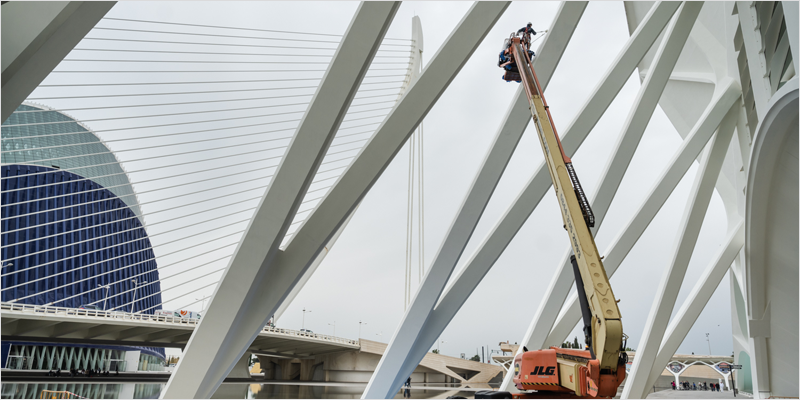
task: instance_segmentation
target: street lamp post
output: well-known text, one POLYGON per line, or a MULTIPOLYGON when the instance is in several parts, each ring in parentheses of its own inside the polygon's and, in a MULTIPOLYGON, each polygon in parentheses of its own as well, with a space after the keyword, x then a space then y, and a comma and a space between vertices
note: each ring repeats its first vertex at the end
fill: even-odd
POLYGON ((364 325, 368 324, 361 321, 359 321, 359 331, 358 338, 360 338, 361 334, 361 329, 362 325, 364 325))
POLYGON ((709 351, 709 355, 711 355, 711 351, 709 333, 704 334, 706 335, 708 346, 709 351))
POLYGON ((333 336, 335 336, 335 331, 336 323, 335 321, 331 324, 332 323, 328 323, 329 326, 333 326, 333 336))
POLYGON ((302 322, 301 329, 304 329, 304 323, 305 313, 309 312, 309 313, 313 311, 309 310, 306 310, 305 307, 302 311, 303 313, 303 317, 302 322))
MULTIPOLYGON (((134 288, 133 299, 131 307, 131 313, 133 313, 135 308, 135 301, 137 290, 136 292, 137 286, 137 279, 132 279, 131 281, 133 282, 134 288)), ((148 282, 146 281, 142 281, 141 284, 145 284, 148 282)))
POLYGON ((195 300, 200 301, 201 301, 201 312, 204 312, 205 310, 205 302, 206 298, 204 297, 200 297, 202 298, 195 298, 195 300))
POLYGON ((98 288, 105 288, 106 290, 106 294, 105 294, 103 310, 106 310, 107 300, 109 292, 110 286, 111 285, 107 284, 105 285, 98 285, 98 288))
POLYGON ((441 355, 440 348, 439 344, 442 343, 446 343, 448 342, 443 340, 438 343, 437 344, 437 353, 441 355))

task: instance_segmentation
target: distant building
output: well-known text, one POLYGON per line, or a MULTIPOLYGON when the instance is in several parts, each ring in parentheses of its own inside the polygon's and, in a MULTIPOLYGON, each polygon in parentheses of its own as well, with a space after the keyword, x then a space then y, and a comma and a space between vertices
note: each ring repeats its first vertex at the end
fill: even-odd
MULTIPOLYGON (((114 155, 90 129, 67 115, 41 106, 23 104, 2 125, 2 281, 1 301, 61 307, 97 306, 101 309, 152 314, 161 307, 160 285, 155 256, 144 226, 136 197, 127 176, 114 155)), ((2 344, 2 367, 16 369, 95 368, 125 371, 162 369, 165 361, 164 349, 123 346, 93 346, 11 342, 5 340, 2 344)))

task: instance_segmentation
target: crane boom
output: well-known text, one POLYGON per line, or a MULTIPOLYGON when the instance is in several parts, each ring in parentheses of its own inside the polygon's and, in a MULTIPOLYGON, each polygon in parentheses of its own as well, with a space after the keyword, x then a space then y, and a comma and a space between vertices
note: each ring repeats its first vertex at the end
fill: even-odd
MULTIPOLYGON (((612 389, 614 394, 625 373, 622 323, 619 308, 590 229, 594 224, 594 218, 589 203, 577 177, 570 158, 565 154, 554 125, 549 109, 525 48, 518 37, 514 37, 511 42, 511 51, 519 71, 519 76, 529 101, 532 118, 536 128, 561 212, 565 230, 568 234, 573 252, 571 259, 583 315, 586 342, 589 347, 589 354, 561 349, 543 350, 539 351, 552 351, 557 359, 559 380, 557 386, 573 390, 577 396, 609 396, 612 389)), ((541 391, 543 387, 529 381, 517 386, 524 388, 526 384, 541 391)), ((535 357, 546 357, 544 352, 535 357)), ((537 375, 531 371, 532 378, 537 375)))

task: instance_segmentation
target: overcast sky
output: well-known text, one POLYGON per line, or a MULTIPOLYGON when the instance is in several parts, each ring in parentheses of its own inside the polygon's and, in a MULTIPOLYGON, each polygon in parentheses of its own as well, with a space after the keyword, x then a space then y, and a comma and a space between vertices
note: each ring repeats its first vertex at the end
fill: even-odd
MULTIPOLYGON (((334 322, 337 336, 356 338, 362 320, 361 338, 388 342, 403 315, 408 149, 400 152, 361 204, 354 217, 320 267, 277 323, 280 327, 300 329, 305 307, 305 329, 332 334, 334 322)), ((536 30, 548 30, 558 8, 558 2, 513 2, 425 119, 425 262, 429 266, 511 103, 518 84, 503 82, 496 61, 503 39, 530 20, 536 30)), ((471 357, 484 346, 497 350, 499 341, 517 342, 522 338, 568 245, 553 192, 549 190, 541 203, 439 339, 442 354, 471 357)), ((359 3, 348 2, 119 2, 106 17, 321 33, 343 34, 359 3)), ((563 133, 629 37, 623 2, 591 2, 588 7, 545 93, 555 124, 563 133)), ((697 166, 692 167, 611 280, 619 304, 629 347, 636 348, 656 290, 675 244, 677 231, 697 166)), ((658 107, 596 239, 600 254, 628 222, 682 141, 658 107)), ((590 199, 640 86, 634 74, 572 160, 590 199)), ((543 158, 533 126, 528 127, 453 276, 458 272, 512 202, 543 158)), ((411 17, 421 17, 425 45, 424 62, 426 66, 472 4, 468 2, 403 2, 386 37, 411 39, 411 17)), ((725 277, 678 352, 708 354, 708 332, 712 354, 728 354, 732 351, 729 280, 725 277)), ((723 203, 715 192, 676 306, 676 311, 724 239, 727 225, 723 203)), ((210 295, 213 287, 206 287, 164 307, 179 307, 197 297, 210 295)), ((294 69, 317 69, 313 76, 321 77, 320 65, 303 63, 314 59, 292 58, 294 69)), ((87 124, 97 131, 123 126, 120 120, 87 124)), ((152 176, 130 174, 137 193, 149 188, 139 182, 152 176)), ((172 262, 163 248, 157 251, 160 267, 172 262)), ((77 111, 70 113, 80 120, 98 116, 77 111)), ((148 225, 158 221, 144 205, 148 225)), ((239 175, 229 170, 217 175, 225 179, 239 175)), ((98 26, 117 26, 122 22, 103 21, 98 26)), ((123 143, 109 143, 113 150, 125 149, 123 143)), ((137 153, 118 153, 123 162, 137 153)), ((84 42, 78 47, 97 47, 97 43, 84 42)), ((65 103, 56 104, 42 100, 46 105, 66 107, 65 103)), ((142 167, 124 162, 128 170, 142 167)), ((303 111, 303 105, 283 110, 303 111)), ((577 328, 570 337, 582 338, 577 328)), ((147 200, 146 194, 139 194, 140 203, 147 200)), ((255 207, 255 199, 242 209, 255 207)), ((105 141, 111 134, 98 133, 105 141)), ((247 212, 235 217, 246 220, 247 212)), ((180 215, 193 213, 188 207, 180 215)), ((47 78, 70 80, 64 76, 47 78)), ((235 243, 235 235, 225 243, 235 243)))

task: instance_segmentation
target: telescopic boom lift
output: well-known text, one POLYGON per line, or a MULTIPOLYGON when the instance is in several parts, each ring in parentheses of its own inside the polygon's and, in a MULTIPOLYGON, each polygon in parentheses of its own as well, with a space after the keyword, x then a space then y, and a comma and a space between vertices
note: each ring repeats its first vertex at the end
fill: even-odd
POLYGON ((526 351, 517 355, 514 360, 514 383, 517 388, 524 391, 536 391, 513 394, 515 398, 558 397, 613 397, 626 374, 627 355, 624 350, 621 316, 608 278, 589 227, 594 227, 594 219, 589 202, 581 186, 570 159, 564 152, 542 90, 532 66, 525 44, 517 37, 512 37, 510 45, 519 76, 529 101, 532 118, 536 128, 561 212, 565 229, 568 234, 573 252, 571 258, 584 325, 585 341, 589 350, 565 349, 553 347, 542 350, 526 351))

